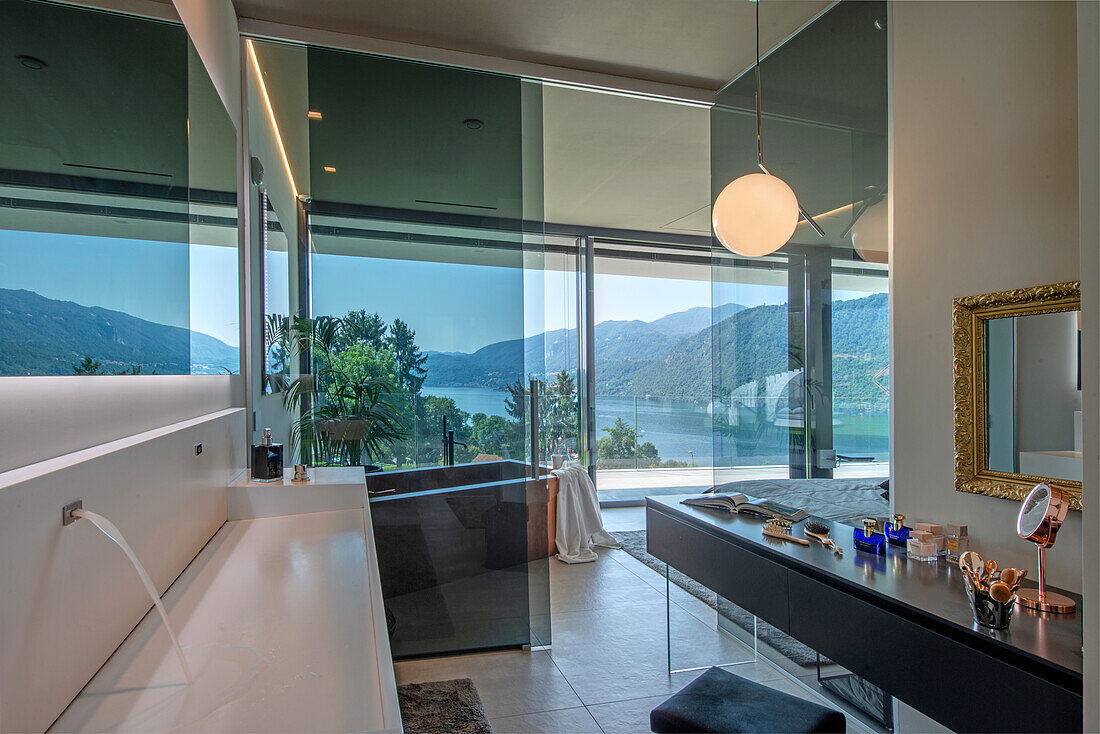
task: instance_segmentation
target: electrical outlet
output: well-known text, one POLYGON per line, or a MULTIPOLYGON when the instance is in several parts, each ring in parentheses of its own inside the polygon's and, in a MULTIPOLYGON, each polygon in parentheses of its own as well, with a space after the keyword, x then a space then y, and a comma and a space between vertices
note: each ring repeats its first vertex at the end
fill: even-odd
POLYGON ((203 446, 202 443, 198 443, 194 445, 194 452, 196 456, 201 455, 203 450, 203 446))

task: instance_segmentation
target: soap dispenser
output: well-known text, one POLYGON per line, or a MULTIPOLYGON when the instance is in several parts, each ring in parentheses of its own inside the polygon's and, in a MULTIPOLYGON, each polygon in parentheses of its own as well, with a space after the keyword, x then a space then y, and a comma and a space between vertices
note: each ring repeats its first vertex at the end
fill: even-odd
POLYGON ((271 432, 270 428, 264 428, 262 443, 252 446, 252 477, 253 481, 268 482, 280 481, 283 476, 283 445, 272 442, 271 432))

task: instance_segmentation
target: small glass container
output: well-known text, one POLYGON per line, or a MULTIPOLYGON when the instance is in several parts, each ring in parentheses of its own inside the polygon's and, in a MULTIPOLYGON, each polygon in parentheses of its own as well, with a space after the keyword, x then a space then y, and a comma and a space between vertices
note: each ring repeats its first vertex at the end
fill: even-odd
POLYGON ((948 523, 945 527, 945 554, 948 561, 953 562, 957 562, 963 553, 966 553, 970 547, 970 539, 968 535, 968 528, 966 524, 948 523))
POLYGON ((939 557, 935 543, 929 540, 923 540, 916 538, 909 538, 907 545, 907 557, 917 561, 931 563, 938 562, 939 557))
POLYGON ((864 527, 861 529, 856 527, 853 531, 853 542, 856 549, 877 555, 885 555, 886 551, 886 539, 884 535, 875 531, 878 522, 872 518, 866 518, 862 521, 864 527))
POLYGON ((896 546, 905 547, 906 543, 910 536, 910 529, 901 524, 904 520, 905 516, 901 514, 894 514, 891 521, 884 526, 884 533, 889 543, 896 546))

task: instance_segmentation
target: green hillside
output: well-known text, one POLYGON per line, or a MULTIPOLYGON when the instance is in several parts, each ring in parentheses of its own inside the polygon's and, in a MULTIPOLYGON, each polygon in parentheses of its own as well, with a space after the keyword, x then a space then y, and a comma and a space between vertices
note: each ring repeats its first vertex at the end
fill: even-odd
POLYGON ((140 365, 142 374, 190 374, 194 363, 204 372, 221 372, 223 366, 235 372, 239 370, 238 350, 210 336, 179 327, 155 323, 117 311, 47 298, 29 290, 0 289, 0 375, 72 375, 74 365, 89 356, 107 372, 132 369, 140 365))
MULTIPOLYGON (((651 323, 636 321, 610 321, 596 325, 596 386, 598 395, 707 400, 712 396, 712 384, 719 395, 751 381, 799 367, 798 355, 789 354, 788 312, 787 305, 767 305, 750 308, 723 306, 723 319, 712 328, 698 309, 673 314, 651 323), (712 360, 712 338, 718 338, 718 360, 712 360), (676 335, 674 329, 686 327, 696 330, 676 335)), ((874 294, 864 298, 838 302, 832 305, 834 398, 839 402, 884 408, 887 395, 871 380, 888 362, 888 295, 874 294)), ((537 365, 545 364, 547 373, 570 367, 575 359, 576 331, 561 330, 520 341, 499 342, 471 354, 428 354, 426 385, 502 388, 537 365)))

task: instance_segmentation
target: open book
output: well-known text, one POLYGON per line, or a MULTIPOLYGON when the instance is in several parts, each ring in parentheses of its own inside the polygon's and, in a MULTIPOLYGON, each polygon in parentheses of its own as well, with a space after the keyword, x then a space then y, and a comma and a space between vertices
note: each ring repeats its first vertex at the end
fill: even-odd
POLYGON ((686 505, 762 516, 769 518, 775 518, 797 523, 810 515, 804 510, 784 505, 771 500, 750 500, 746 495, 740 494, 726 495, 708 494, 700 497, 692 497, 681 502, 686 505))

